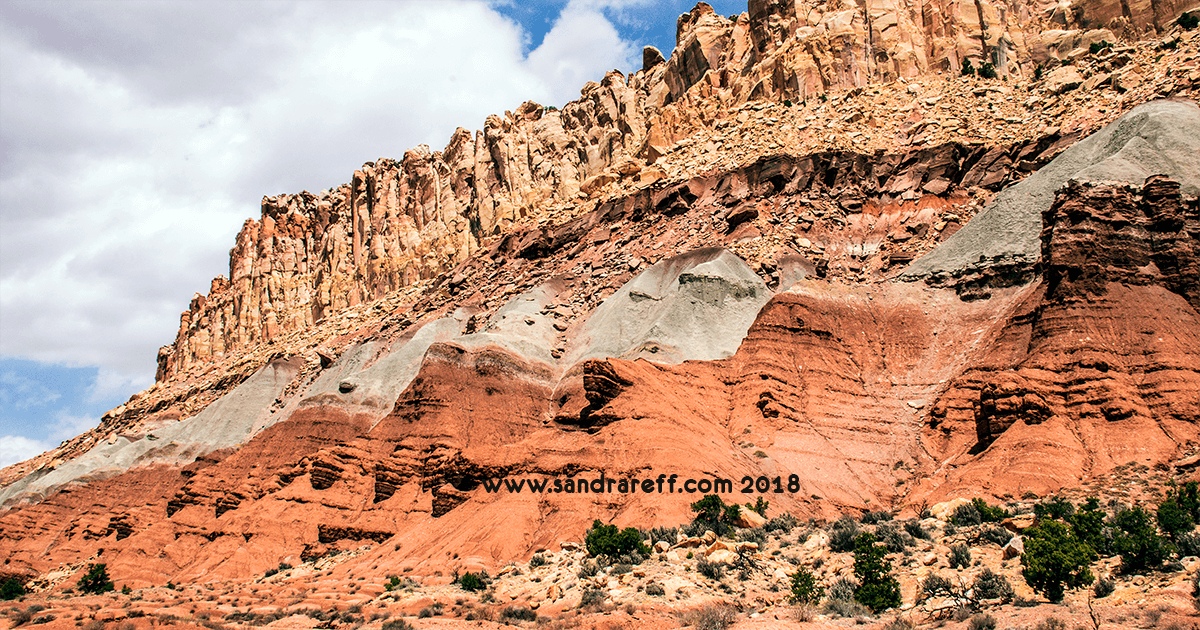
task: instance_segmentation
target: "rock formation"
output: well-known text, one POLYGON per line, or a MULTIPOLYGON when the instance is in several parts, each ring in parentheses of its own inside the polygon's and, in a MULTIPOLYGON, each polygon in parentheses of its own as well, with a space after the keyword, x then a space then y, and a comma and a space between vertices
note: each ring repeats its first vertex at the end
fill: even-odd
POLYGON ((682 523, 703 491, 663 492, 659 475, 734 482, 725 499, 769 496, 773 509, 812 519, 880 509, 906 510, 952 497, 1044 495, 1138 465, 1169 467, 1200 450, 1200 177, 1199 38, 1171 24, 1187 3, 835 5, 755 0, 743 15, 724 18, 702 3, 678 20, 678 44, 669 59, 648 48, 642 70, 627 78, 615 70, 559 110, 528 102, 472 133, 460 128, 442 153, 413 149, 401 159, 369 162, 339 189, 264 198, 262 218, 247 222, 231 252, 230 271, 184 312, 176 341, 160 350, 158 383, 103 418, 100 427, 39 458, 0 472, 0 550, 8 572, 50 591, 97 557, 124 583, 250 581, 281 565, 341 559, 346 579, 375 574, 380 563, 443 579, 462 568, 495 567, 578 535, 593 520, 644 527, 682 523), (587 483, 588 492, 516 492, 499 479, 587 483), (1041 68, 1069 68, 1085 82, 1077 86, 1031 79, 1041 68), (998 79, 960 76, 966 59, 995 68, 998 79), (627 490, 592 491, 622 481, 627 490))

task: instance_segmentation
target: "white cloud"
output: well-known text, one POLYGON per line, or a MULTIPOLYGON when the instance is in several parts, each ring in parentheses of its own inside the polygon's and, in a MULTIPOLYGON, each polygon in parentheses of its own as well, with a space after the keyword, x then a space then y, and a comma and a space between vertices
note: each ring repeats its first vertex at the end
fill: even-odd
POLYGON ((52 447, 48 442, 34 440, 19 436, 5 435, 0 437, 0 468, 6 467, 13 464, 29 459, 38 455, 52 447))
POLYGON ((529 54, 528 65, 538 74, 549 79, 556 88, 554 92, 554 104, 560 105, 579 97, 579 90, 588 80, 599 81, 608 70, 617 69, 625 73, 640 68, 640 48, 635 51, 632 44, 621 39, 616 29, 599 10, 604 3, 592 2, 572 2, 563 10, 554 26, 546 35, 541 45, 529 54))
POLYGON ((11 0, 0 5, 0 323, 0 354, 71 366, 100 366, 100 374, 90 394, 94 401, 150 384, 157 348, 173 340, 179 316, 194 292, 206 292, 213 276, 227 272, 227 254, 245 218, 258 218, 261 196, 338 186, 364 161, 399 156, 418 143, 441 148, 456 126, 480 128, 485 117, 531 100, 560 105, 576 96, 584 81, 601 79, 606 70, 635 68, 636 48, 623 40, 599 9, 624 3, 571 2, 538 48, 523 58, 524 31, 482 2, 218 2, 26 2, 11 0))

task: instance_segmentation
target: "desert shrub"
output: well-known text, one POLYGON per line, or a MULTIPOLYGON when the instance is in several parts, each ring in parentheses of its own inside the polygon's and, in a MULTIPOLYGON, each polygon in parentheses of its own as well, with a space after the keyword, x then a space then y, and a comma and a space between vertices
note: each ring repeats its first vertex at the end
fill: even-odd
POLYGON ((790 514, 785 513, 769 520, 762 528, 768 532, 775 532, 788 533, 798 525, 797 519, 790 514))
POLYGON ((417 619, 430 618, 434 616, 435 612, 432 607, 424 607, 418 612, 417 619))
POLYGON ((641 534, 637 529, 630 527, 620 530, 614 525, 605 525, 596 519, 585 537, 585 543, 588 551, 591 556, 605 555, 613 558, 635 551, 642 555, 648 555, 651 551, 642 541, 641 534))
POLYGON ((848 618, 864 617, 870 615, 870 610, 859 602, 852 599, 848 600, 840 599, 828 599, 822 608, 823 612, 827 614, 848 618))
POLYGON ((868 512, 863 515, 861 521, 865 524, 875 524, 892 520, 893 516, 891 512, 887 511, 876 511, 872 512, 868 512))
POLYGON ((579 608, 594 608, 603 605, 605 598, 603 591, 593 587, 588 587, 582 590, 579 608))
POLYGON ((587 560, 582 563, 577 575, 581 579, 589 578, 594 576, 599 572, 599 567, 597 563, 591 560, 587 560))
POLYGON ((543 555, 539 553, 535 553, 531 558, 529 562, 530 569, 550 564, 550 561, 543 555))
POLYGON ((537 615, 535 611, 526 606, 514 605, 505 608, 500 615, 502 620, 537 621, 537 615))
POLYGON ((760 528, 750 528, 739 531, 737 537, 739 541, 758 543, 760 549, 765 546, 767 536, 765 531, 760 528))
POLYGON ((891 564, 885 557, 885 549, 877 546, 875 536, 869 533, 863 533, 855 540, 854 562, 853 567, 859 586, 855 593, 855 599, 875 613, 891 608, 898 607, 901 603, 899 583, 891 574, 891 564))
POLYGON ((1139 506, 1117 513, 1113 521, 1116 530, 1114 545, 1122 560, 1121 570, 1126 573, 1140 573, 1160 566, 1169 556, 1172 550, 1157 532, 1150 514, 1139 506))
POLYGON ((734 623, 737 614, 731 607, 720 605, 709 605, 687 613, 683 617, 683 622, 697 630, 724 630, 734 623))
POLYGON ((914 630, 916 626, 914 622, 907 618, 897 616, 888 622, 883 626, 882 630, 914 630))
POLYGON ((921 524, 919 520, 913 519, 905 522, 904 527, 905 532, 917 539, 927 540, 931 540, 931 535, 921 524))
POLYGON ((829 531, 830 539, 829 545, 831 550, 835 552, 848 552, 854 550, 854 542, 859 533, 858 524, 852 519, 844 515, 842 518, 833 523, 829 531))
POLYGON ((993 572, 990 568, 984 568, 976 577, 972 585, 974 597, 978 600, 987 599, 999 599, 1006 602, 1013 600, 1014 591, 1012 586, 1004 576, 993 572))
POLYGON ((114 590, 114 585, 108 575, 105 564, 100 563, 90 565, 87 573, 78 582, 77 587, 81 592, 89 594, 98 594, 114 590))
POLYGON ((817 583, 816 578, 811 571, 804 567, 800 567, 790 576, 791 592, 789 599, 792 604, 816 605, 824 595, 824 588, 817 583))
POLYGON ((1173 540, 1177 540, 1180 536, 1189 532, 1194 528, 1194 522, 1189 511, 1181 506, 1174 496, 1170 496, 1159 504, 1156 515, 1159 528, 1173 540))
POLYGON ((964 76, 970 76, 975 74, 975 69, 970 60, 971 59, 964 59, 963 64, 961 68, 961 74, 964 76))
POLYGON ((854 594, 858 587, 858 583, 849 578, 841 577, 834 581, 830 586, 827 592, 827 598, 831 600, 854 601, 854 594))
POLYGON ((1001 507, 997 506, 990 506, 987 502, 980 498, 973 498, 972 505, 979 514, 982 522, 997 522, 1001 521, 1009 516, 1008 511, 1001 507))
POLYGON ((1177 20, 1177 24, 1185 30, 1194 30, 1200 23, 1200 18, 1189 12, 1183 12, 1177 20))
POLYGON ((706 577, 715 581, 720 581, 724 576, 724 564, 710 562, 706 558, 702 558, 697 562, 696 567, 697 572, 706 577))
POLYGON ((696 514, 693 524, 701 526, 706 529, 711 530, 719 536, 723 536, 731 532, 734 528, 734 524, 741 511, 737 504, 727 505, 716 495, 706 495, 705 497, 690 506, 696 514))
POLYGON ((990 543, 1002 547, 1012 539, 1013 534, 1003 527, 993 525, 982 528, 974 539, 977 544, 990 543))
POLYGON ((1042 64, 1038 64, 1035 69, 1033 77, 1035 81, 1039 81, 1043 78, 1044 70, 1042 64))
POLYGON ((657 596, 663 596, 666 594, 665 587, 661 584, 656 582, 652 582, 646 585, 645 589, 646 595, 657 596))
POLYGON ((660 541, 664 541, 674 545, 677 540, 679 531, 676 527, 656 527, 649 530, 647 537, 651 545, 660 541))
POLYGON ((923 602, 924 600, 935 597, 951 597, 957 595, 953 584, 949 579, 931 572, 919 584, 918 599, 923 602))
POLYGON ((752 511, 764 517, 769 506, 769 502, 765 500, 762 496, 759 496, 754 504, 746 503, 745 506, 748 510, 752 511))
POLYGON ((1094 54, 1104 50, 1112 47, 1112 44, 1104 40, 1098 42, 1094 42, 1089 45, 1089 53, 1094 54))
POLYGON ((1193 481, 1189 481, 1182 485, 1178 490, 1176 495, 1179 505, 1189 513, 1193 521, 1200 524, 1200 483, 1193 481))
POLYGON ((475 592, 483 590, 486 586, 486 581, 482 575, 469 572, 462 575, 459 579, 459 585, 465 590, 471 592, 475 592))
POLYGON ((964 568, 969 567, 972 559, 969 548, 964 543, 951 546, 948 560, 951 568, 964 568))
POLYGON ((893 524, 880 524, 876 530, 876 536, 886 545, 889 552, 896 553, 903 552, 906 548, 914 543, 912 537, 903 532, 893 524))
POLYGON ((951 522, 958 527, 977 525, 982 522, 982 517, 973 503, 958 505, 951 515, 951 522))
POLYGON ((393 619, 383 623, 382 630, 415 630, 413 626, 403 619, 393 619))
POLYGON ((33 619, 33 614, 28 611, 14 611, 10 614, 9 618, 11 622, 11 628, 15 628, 28 623, 33 619))
POLYGON ((0 585, 0 600, 6 601, 16 599, 26 594, 26 590, 21 582, 13 578, 9 578, 0 585))
POLYGON ((986 79, 994 79, 997 77, 997 73, 993 64, 989 62, 983 62, 978 71, 979 77, 986 79))
POLYGON ((1076 511, 1073 504, 1062 497, 1051 497, 1039 503, 1034 506, 1034 513, 1038 520, 1047 520, 1058 519, 1065 520, 1076 511))
POLYGON ((967 626, 968 630, 995 630, 997 623, 995 619, 989 615, 981 613, 973 616, 970 619, 967 626))
POLYGON ((1061 602, 1066 588, 1074 588, 1092 583, 1093 577, 1087 565, 1097 558, 1091 548, 1074 536, 1073 531, 1061 522, 1050 520, 1028 531, 1024 542, 1025 552, 1021 557, 1023 576, 1030 587, 1053 602, 1061 602))
POLYGON ((1093 594, 1095 598, 1103 598, 1112 594, 1115 590, 1115 582, 1112 580, 1105 577, 1101 577, 1096 582, 1093 588, 1093 594))

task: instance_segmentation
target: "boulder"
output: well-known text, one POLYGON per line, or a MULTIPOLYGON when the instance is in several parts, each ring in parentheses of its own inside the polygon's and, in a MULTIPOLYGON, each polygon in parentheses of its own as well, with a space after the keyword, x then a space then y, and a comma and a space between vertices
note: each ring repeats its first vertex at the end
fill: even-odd
POLYGON ((1009 559, 1021 556, 1024 552, 1023 539, 1018 536, 1014 536, 1002 549, 1002 557, 1005 559, 1009 559))

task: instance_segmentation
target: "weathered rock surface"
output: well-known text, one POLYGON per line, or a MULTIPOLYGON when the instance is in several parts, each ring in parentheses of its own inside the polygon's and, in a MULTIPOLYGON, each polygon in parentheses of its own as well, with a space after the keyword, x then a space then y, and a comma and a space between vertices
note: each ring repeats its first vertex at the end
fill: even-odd
MULTIPOLYGON (((346 579, 405 569, 440 578, 462 569, 490 568, 577 536, 594 518, 620 525, 673 525, 688 520, 690 503, 710 491, 678 489, 685 480, 730 479, 715 492, 738 502, 766 494, 774 511, 829 519, 841 512, 904 507, 961 496, 1039 493, 1072 487, 1135 463, 1158 467, 1189 460, 1200 445, 1200 227, 1195 102, 1162 101, 1134 107, 1155 95, 1195 94, 1199 39, 1172 29, 1175 49, 1156 43, 1087 52, 1087 44, 1168 29, 1181 3, 1123 4, 1111 23, 1087 23, 1075 5, 810 5, 762 0, 728 20, 702 4, 679 18, 677 47, 669 60, 646 50, 642 72, 587 84, 578 100, 557 111, 532 104, 488 119, 484 132, 457 131, 444 151, 368 163, 346 187, 265 198, 260 221, 248 221, 231 255, 230 280, 218 278, 182 317, 178 339, 160 353, 159 383, 104 418, 100 428, 25 466, 0 473, 0 551, 7 570, 58 589, 66 577, 101 557, 122 582, 256 580, 282 562, 315 564, 341 557, 346 579), (1084 79, 1074 90, 1016 85, 1039 65, 1069 63, 1084 79), (958 77, 962 59, 993 63, 1005 82, 958 77), (1132 113, 1076 144, 1090 130, 1132 108, 1132 113)), ((607 590, 630 588, 619 576, 597 576, 607 590)), ((1104 1, 1086 5, 1083 16, 1115 9, 1104 1)), ((804 549, 822 554, 818 535, 804 549)))
POLYGON ((986 294, 987 287, 1023 284, 1032 277, 1041 258, 1043 246, 1039 238, 1043 226, 1042 215, 1054 200, 1055 192, 1069 180, 1094 181, 1117 181, 1139 184, 1152 174, 1164 174, 1174 178, 1190 196, 1200 192, 1200 109, 1194 101, 1159 101, 1140 106, 1099 132, 1075 144, 1038 172, 1001 192, 968 226, 954 234, 944 245, 912 263, 900 277, 907 280, 926 279, 936 285, 959 285, 966 293, 986 294))

